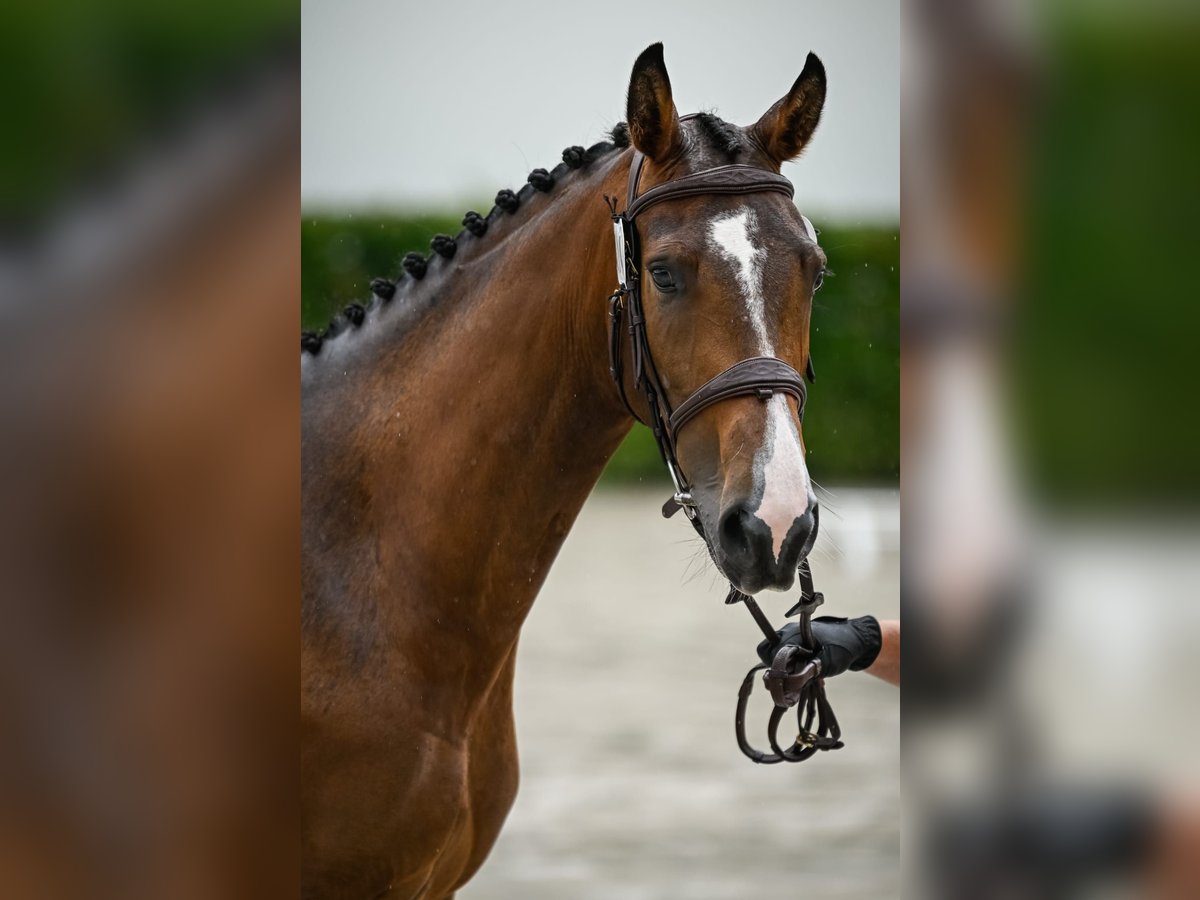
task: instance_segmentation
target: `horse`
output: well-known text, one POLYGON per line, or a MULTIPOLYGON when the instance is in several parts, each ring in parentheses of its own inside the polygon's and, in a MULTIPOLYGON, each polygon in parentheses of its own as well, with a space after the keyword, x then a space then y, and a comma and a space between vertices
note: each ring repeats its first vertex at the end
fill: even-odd
MULTIPOLYGON (((793 87, 751 126, 739 128, 711 114, 678 115, 660 43, 638 56, 629 81, 625 121, 592 148, 569 147, 554 170, 536 169, 520 191, 502 190, 489 214, 467 213, 460 235, 434 237, 431 256, 406 255, 400 279, 375 279, 370 304, 352 304, 320 334, 302 334, 301 800, 303 897, 450 899, 485 862, 516 796, 519 772, 512 705, 514 669, 520 628, 568 531, 611 455, 635 422, 653 416, 633 366, 613 372, 608 312, 613 276, 613 207, 639 158, 641 192, 733 162, 770 178, 807 146, 820 120, 826 89, 825 67, 810 53, 793 87)), ((811 301, 824 273, 826 258, 788 191, 699 193, 656 205, 639 217, 644 329, 654 348, 658 384, 672 406, 741 360, 764 358, 808 368, 811 301)), ((673 450, 689 483, 689 509, 717 567, 744 593, 788 589, 816 531, 816 503, 806 465, 798 399, 786 391, 710 404, 679 434, 673 450)))

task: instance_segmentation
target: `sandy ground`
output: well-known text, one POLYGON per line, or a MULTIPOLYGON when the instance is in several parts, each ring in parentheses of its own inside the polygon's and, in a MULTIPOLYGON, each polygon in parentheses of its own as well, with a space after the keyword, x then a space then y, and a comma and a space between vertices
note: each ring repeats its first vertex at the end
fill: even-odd
MULTIPOLYGON (((723 606, 724 589, 684 519, 661 520, 659 493, 609 490, 595 493, 584 509, 524 627, 518 666, 516 708, 522 775, 519 797, 490 859, 460 896, 467 900, 589 898, 890 898, 900 895, 899 691, 864 674, 848 673, 828 683, 828 694, 841 722, 846 747, 795 766, 756 766, 739 754, 731 724, 737 687, 752 660, 759 633, 744 608, 723 606)), ((822 533, 812 559, 828 614, 898 616, 899 510, 896 492, 835 489, 822 503, 822 533)), ((760 596, 765 611, 777 623, 796 597, 795 592, 760 596)), ((770 703, 761 692, 757 709, 765 715, 770 703)))

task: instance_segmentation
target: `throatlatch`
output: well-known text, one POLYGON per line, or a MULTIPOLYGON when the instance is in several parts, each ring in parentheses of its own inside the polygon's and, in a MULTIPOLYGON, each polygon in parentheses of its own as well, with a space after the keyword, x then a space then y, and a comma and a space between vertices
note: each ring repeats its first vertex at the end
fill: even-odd
MULTIPOLYGON (((625 391, 623 350, 625 318, 627 319, 634 388, 644 391, 650 427, 675 491, 662 509, 665 518, 682 509, 701 538, 706 537, 688 483, 676 456, 677 433, 706 407, 732 397, 755 396, 765 401, 777 391, 794 397, 802 422, 808 393, 803 377, 783 360, 773 357, 757 357, 740 361, 701 386, 673 411, 656 368, 647 338, 639 278, 639 248, 635 217, 647 208, 664 201, 706 194, 740 194, 769 191, 794 195, 792 183, 778 174, 746 165, 722 165, 661 184, 638 196, 637 189, 645 157, 634 149, 625 210, 618 213, 616 199, 606 197, 613 223, 618 287, 609 298, 610 372, 625 408, 636 421, 643 421, 631 405, 625 391)), ((743 753, 755 763, 801 762, 819 751, 842 748, 839 724, 826 697, 817 646, 811 629, 812 612, 823 603, 823 595, 815 591, 808 561, 803 560, 798 571, 803 596, 787 615, 799 614, 801 643, 778 646, 771 665, 757 664, 749 670, 739 691, 735 719, 736 742, 743 753), (775 705, 768 723, 769 753, 753 748, 745 737, 745 714, 755 675, 761 669, 775 705), (785 712, 796 705, 799 734, 786 749, 777 742, 777 730, 785 712)), ((754 599, 731 585, 726 604, 744 603, 770 643, 779 643, 778 635, 754 599)), ((811 357, 805 363, 809 382, 815 380, 811 357)))

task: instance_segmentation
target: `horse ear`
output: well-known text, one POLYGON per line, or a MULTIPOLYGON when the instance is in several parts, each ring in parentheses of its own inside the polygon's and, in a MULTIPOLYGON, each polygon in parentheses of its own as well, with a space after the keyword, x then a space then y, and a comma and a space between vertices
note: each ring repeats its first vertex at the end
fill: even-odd
POLYGON ((678 149, 680 141, 680 127, 678 115, 673 101, 671 86, 663 58, 663 44, 655 43, 644 50, 634 64, 627 99, 627 119, 631 140, 634 146, 651 160, 662 161, 678 149))
POLYGON ((826 95, 826 76, 824 67, 818 57, 809 52, 803 70, 787 95, 772 106, 752 128, 753 135, 768 156, 778 163, 796 158, 808 143, 819 122, 826 95))

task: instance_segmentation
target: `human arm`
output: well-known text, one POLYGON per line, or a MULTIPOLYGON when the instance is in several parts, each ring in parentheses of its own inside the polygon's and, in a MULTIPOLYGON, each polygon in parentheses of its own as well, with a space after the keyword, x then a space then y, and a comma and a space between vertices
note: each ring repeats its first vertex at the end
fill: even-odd
POLYGON ((879 622, 881 637, 881 647, 873 662, 864 670, 868 673, 898 687, 901 683, 900 644, 900 620, 885 620, 879 622))

